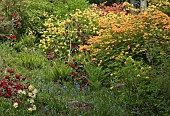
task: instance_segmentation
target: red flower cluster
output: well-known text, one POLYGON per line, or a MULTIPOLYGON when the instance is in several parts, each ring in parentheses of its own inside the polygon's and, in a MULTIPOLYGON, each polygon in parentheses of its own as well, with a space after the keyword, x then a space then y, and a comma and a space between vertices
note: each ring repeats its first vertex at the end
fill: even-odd
POLYGON ((54 60, 54 56, 53 53, 54 55, 54 50, 50 50, 47 54, 47 58, 50 60, 54 60))
POLYGON ((21 22, 17 22, 15 23, 18 28, 21 28, 21 24, 22 26, 21 22))
POLYGON ((12 14, 13 20, 18 20, 19 19, 17 15, 18 14, 13 13, 15 14, 12 14))
POLYGON ((3 79, 1 80, 0 81, 0 97, 11 98, 15 99, 17 98, 18 90, 23 90, 28 88, 28 86, 21 83, 23 82, 20 82, 26 80, 26 77, 22 77, 22 80, 21 77, 19 74, 14 74, 14 70, 10 69, 9 69, 6 71, 10 74, 9 75, 5 75, 3 79))
POLYGON ((83 63, 75 60, 72 61, 74 62, 67 62, 67 65, 71 67, 73 70, 74 68, 74 70, 71 75, 72 75, 73 80, 77 81, 75 82, 78 83, 80 86, 80 88, 84 88, 85 86, 90 84, 88 79, 86 78, 87 76, 87 74, 84 68, 83 63))
POLYGON ((17 28, 21 28, 21 24, 22 26, 21 22, 18 22, 19 18, 20 19, 19 15, 18 15, 14 13, 13 15, 12 13, 12 18, 14 22, 17 27, 17 28))
POLYGON ((14 70, 10 69, 8 69, 7 72, 12 73, 10 74, 14 73, 14 70))
POLYGON ((72 72, 72 74, 75 78, 76 75, 76 72, 72 72))
POLYGON ((126 7, 125 5, 121 3, 122 4, 117 4, 115 3, 111 5, 113 6, 108 6, 106 5, 107 1, 102 3, 101 4, 96 6, 97 5, 92 5, 92 6, 95 10, 99 10, 103 12, 102 16, 103 15, 104 16, 111 12, 114 12, 116 14, 120 12, 122 12, 126 14, 126 15, 130 13, 128 9, 129 9, 127 5, 126 7))
POLYGON ((4 19, 4 18, 0 16, 0 21, 3 21, 4 19))
POLYGON ((14 35, 9 36, 10 39, 16 40, 16 36, 14 35))
POLYGON ((18 15, 14 13, 14 14, 11 15, 14 17, 16 17, 18 15))

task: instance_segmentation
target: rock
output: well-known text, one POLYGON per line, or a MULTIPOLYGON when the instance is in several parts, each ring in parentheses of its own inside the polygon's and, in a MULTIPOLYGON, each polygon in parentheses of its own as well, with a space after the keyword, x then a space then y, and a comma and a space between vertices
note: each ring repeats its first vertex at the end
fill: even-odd
POLYGON ((73 109, 87 112, 88 111, 92 110, 94 107, 94 102, 88 102, 90 103, 79 101, 71 101, 69 102, 68 103, 68 107, 71 109, 73 109))

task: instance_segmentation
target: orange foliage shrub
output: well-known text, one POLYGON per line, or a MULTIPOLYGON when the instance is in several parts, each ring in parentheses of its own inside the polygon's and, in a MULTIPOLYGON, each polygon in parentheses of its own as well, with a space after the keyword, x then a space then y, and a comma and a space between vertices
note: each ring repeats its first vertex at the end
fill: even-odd
POLYGON ((109 59, 116 59, 116 57, 122 56, 122 51, 124 52, 131 53, 132 56, 139 54, 140 54, 147 51, 146 45, 144 45, 144 41, 147 41, 153 38, 158 38, 157 43, 163 44, 164 43, 168 42, 170 39, 170 17, 158 10, 148 8, 148 10, 142 14, 134 15, 126 15, 123 13, 116 14, 112 12, 110 12, 106 15, 99 18, 98 19, 99 24, 101 28, 99 32, 99 36, 95 36, 90 38, 87 43, 89 44, 85 46, 82 47, 85 49, 91 49, 91 56, 92 58, 96 58, 100 61, 102 58, 98 56, 101 56, 101 53, 107 53, 102 55, 108 55, 109 59), (113 50, 115 51, 113 54, 113 50))

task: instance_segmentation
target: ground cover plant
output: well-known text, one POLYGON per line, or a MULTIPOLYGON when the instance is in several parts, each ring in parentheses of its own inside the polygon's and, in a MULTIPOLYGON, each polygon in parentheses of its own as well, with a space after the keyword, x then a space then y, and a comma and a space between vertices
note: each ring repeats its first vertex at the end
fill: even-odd
POLYGON ((83 0, 42 0, 44 1, 22 0, 18 1, 14 0, 1 0, 0 11, 0 115, 4 116, 23 115, 34 116, 47 115, 51 116, 58 115, 65 116, 69 115, 74 116, 104 116, 145 115, 169 116, 170 112, 170 92, 169 88, 170 76, 170 17, 168 16, 169 2, 165 0, 161 2, 157 1, 149 1, 149 7, 142 13, 140 9, 136 9, 129 3, 118 0, 114 4, 107 6, 107 2, 101 0, 101 4, 95 1, 99 5, 83 0))

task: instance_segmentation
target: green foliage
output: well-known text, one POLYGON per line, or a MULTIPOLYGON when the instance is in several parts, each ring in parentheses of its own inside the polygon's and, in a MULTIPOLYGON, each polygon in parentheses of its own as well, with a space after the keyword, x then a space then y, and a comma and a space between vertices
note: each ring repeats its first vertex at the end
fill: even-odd
POLYGON ((147 58, 149 63, 152 65, 157 66, 163 63, 165 59, 168 59, 169 58, 169 54, 168 54, 170 51, 169 41, 164 41, 166 42, 161 43, 162 41, 159 40, 162 38, 151 38, 151 40, 146 41, 145 44, 146 48, 148 49, 146 55, 147 58), (158 43, 159 41, 160 43, 158 43))
POLYGON ((122 104, 126 104, 127 112, 131 115, 153 115, 157 114, 161 115, 162 114, 167 115, 169 112, 169 98, 168 100, 169 93, 168 95, 169 91, 168 89, 169 85, 165 85, 165 80, 168 81, 166 80, 170 77, 164 75, 169 75, 167 71, 168 71, 168 67, 167 64, 164 68, 162 67, 163 71, 161 74, 161 70, 158 69, 160 68, 151 68, 150 66, 146 66, 143 62, 139 61, 135 61, 132 57, 128 57, 124 63, 124 66, 113 72, 111 75, 115 75, 112 81, 113 89, 119 91, 120 99, 122 99, 122 104), (156 74, 158 75, 153 75, 156 74))
POLYGON ((169 71, 168 64, 169 58, 168 56, 166 61, 163 57, 164 61, 161 64, 155 67, 153 65, 152 69, 148 64, 148 66, 143 63, 144 62, 139 61, 135 61, 132 57, 128 57, 125 61, 123 67, 120 68, 112 73, 114 76, 112 83, 113 86, 114 84, 114 89, 120 90, 121 92, 120 97, 123 97, 119 99, 123 99, 122 103, 127 105, 127 111, 132 115, 140 115, 138 114, 144 115, 148 115, 163 114, 167 115, 169 112, 169 100, 168 98, 169 94, 169 90, 167 89, 170 85, 165 85, 165 81, 166 79, 166 82, 169 77, 169 71))
MULTIPOLYGON (((60 1, 51 2, 48 0, 35 0, 37 1, 31 0, 22 0, 18 1, 14 0, 3 0, 0 9, 1 7, 2 14, 0 15, 3 15, 10 19, 11 15, 11 14, 15 13, 19 15, 20 15, 20 21, 22 24, 22 29, 23 30, 19 29, 20 33, 20 35, 27 33, 28 34, 34 34, 39 37, 41 36, 40 32, 43 27, 42 23, 43 24, 46 18, 48 18, 49 17, 45 14, 48 13, 48 15, 57 15, 61 18, 65 18, 65 15, 71 13, 72 13, 77 9, 84 9, 88 7, 88 2, 85 0, 69 0, 65 1, 59 0, 60 1), (81 6, 83 3, 83 7, 81 6)), ((37 40, 36 42, 38 42, 37 40)))
POLYGON ((13 47, 16 51, 20 52, 24 50, 24 49, 28 49, 32 47, 35 47, 36 41, 36 37, 33 35, 28 35, 24 34, 26 35, 21 36, 20 40, 18 40, 18 41, 14 43, 13 47))
POLYGON ((37 35, 40 34, 37 32, 42 29, 43 25, 42 25, 46 17, 44 15, 45 12, 52 12, 54 11, 53 6, 55 5, 46 0, 35 0, 37 1, 31 0, 25 0, 25 4, 22 8, 23 12, 22 10, 24 20, 23 21, 24 26, 23 28, 27 31, 25 32, 37 35))
POLYGON ((47 71, 47 72, 52 80, 56 82, 59 81, 70 81, 71 79, 70 74, 71 76, 72 70, 73 72, 72 68, 67 65, 63 62, 59 60, 55 60, 53 63, 53 67, 52 65, 51 70, 47 71))
POLYGON ((53 9, 55 10, 57 15, 61 18, 64 19, 62 18, 66 19, 67 18, 66 15, 69 14, 74 13, 76 10, 77 9, 83 10, 89 7, 89 2, 88 4, 87 0, 64 0, 56 2, 57 3, 54 5, 58 5, 53 9))
POLYGON ((170 1, 166 0, 148 0, 149 4, 149 6, 150 6, 154 5, 157 9, 163 12, 169 16, 170 16, 170 1))
POLYGON ((1 43, 0 50, 1 57, 3 61, 4 65, 4 68, 7 68, 9 65, 9 67, 13 65, 14 64, 18 64, 17 61, 16 55, 16 51, 9 46, 9 43, 5 42, 7 43, 1 43))
POLYGON ((0 77, 5 67, 4 60, 0 55, 0 73, 1 71, 0 75, 0 77))
POLYGON ((135 85, 136 86, 131 86, 131 88, 125 89, 120 96, 120 99, 125 99, 122 101, 124 105, 125 103, 127 107, 127 112, 132 115, 153 115, 157 114, 161 115, 163 115, 161 114, 168 115, 169 111, 169 101, 166 100, 161 89, 160 80, 162 79, 145 79, 139 78, 139 79, 135 81, 131 81, 131 79, 135 79, 135 78, 131 77, 133 78, 129 79, 127 79, 135 85))
POLYGON ((88 0, 90 4, 93 4, 94 3, 99 5, 105 2, 106 2, 107 7, 108 6, 112 6, 112 4, 117 3, 119 4, 128 0, 88 0))
POLYGON ((94 3, 99 5, 100 4, 104 2, 106 2, 106 0, 88 0, 90 4, 94 3))
POLYGON ((93 86, 95 88, 99 88, 101 85, 101 83, 104 79, 104 70, 103 72, 102 67, 97 67, 95 64, 87 62, 85 64, 85 69, 88 75, 87 77, 88 81, 89 79, 90 85, 93 89, 93 86))
POLYGON ((21 41, 20 42, 26 47, 34 47, 36 44, 36 37, 32 35, 24 35, 21 37, 21 41))
POLYGON ((16 13, 21 13, 22 6, 25 5, 24 2, 24 0, 1 0, 0 3, 1 3, 0 6, 1 15, 3 15, 9 18, 11 17, 11 14, 16 13))
POLYGON ((41 25, 44 23, 45 19, 49 17, 47 14, 50 15, 57 15, 61 18, 64 18, 67 13, 69 14, 70 13, 74 12, 75 9, 84 9, 88 7, 88 3, 84 0, 77 0, 73 1, 71 0, 67 0, 66 2, 59 0, 60 1, 51 2, 48 0, 35 0, 37 1, 31 0, 25 0, 26 4, 23 8, 23 13, 25 18, 23 23, 24 23, 26 30, 28 33, 32 33, 38 36, 42 35, 40 33, 41 29, 45 26, 41 25), (79 4, 83 4, 83 8, 81 5, 79 4))
MULTIPOLYGON (((23 20, 25 20, 25 15, 24 17, 23 13, 24 15, 23 10, 22 8, 26 5, 24 0, 2 0, 1 3, 0 9, 2 17, 4 17, 4 19, 8 21, 7 26, 13 25, 11 27, 6 30, 9 31, 7 30, 12 30, 12 32, 10 31, 7 33, 11 34, 15 34, 17 37, 17 38, 24 33, 25 33, 25 29, 23 27, 24 23, 23 25, 23 20), (11 21, 11 23, 8 22, 11 21), (14 29, 15 27, 15 31, 14 29)), ((6 34, 5 32, 4 34, 6 34)))
POLYGON ((17 23, 19 23, 18 20, 20 19, 15 20, 15 18, 20 18, 18 16, 14 17, 11 17, 9 20, 8 18, 4 16, 0 16, 0 41, 4 40, 2 41, 4 41, 8 40, 13 41, 16 39, 16 35, 19 34, 17 32, 18 28, 17 30, 18 26, 17 23))
POLYGON ((27 52, 23 53, 18 54, 18 61, 20 65, 26 68, 31 70, 39 68, 39 69, 43 68, 46 64, 46 59, 42 56, 41 56, 38 54, 27 52))

